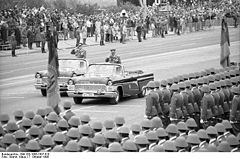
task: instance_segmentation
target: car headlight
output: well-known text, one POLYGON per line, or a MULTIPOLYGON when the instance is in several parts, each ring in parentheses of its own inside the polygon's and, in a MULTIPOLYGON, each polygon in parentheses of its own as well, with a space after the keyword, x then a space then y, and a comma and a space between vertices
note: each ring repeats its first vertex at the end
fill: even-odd
POLYGON ((69 80, 68 81, 68 85, 74 85, 74 81, 71 79, 69 80))
POLYGON ((40 73, 36 73, 35 78, 41 78, 41 74, 40 73))
POLYGON ((112 85, 112 81, 110 79, 107 83, 108 86, 111 86, 112 85))
POLYGON ((73 72, 72 77, 76 77, 77 76, 75 72, 74 74, 73 72))

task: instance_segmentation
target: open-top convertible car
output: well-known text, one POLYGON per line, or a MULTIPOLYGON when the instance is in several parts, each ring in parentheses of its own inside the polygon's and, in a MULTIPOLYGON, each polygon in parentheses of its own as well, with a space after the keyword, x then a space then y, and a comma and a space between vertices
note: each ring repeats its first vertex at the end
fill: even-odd
POLYGON ((73 99, 76 104, 80 104, 84 98, 109 98, 111 104, 116 104, 119 102, 120 98, 128 96, 138 95, 138 97, 143 97, 145 94, 145 89, 142 88, 150 81, 154 79, 153 73, 145 74, 142 70, 134 71, 125 71, 124 66, 120 64, 110 63, 101 63, 97 64, 90 64, 87 72, 84 76, 71 78, 68 82, 68 89, 67 93, 69 97, 73 97, 73 99))
MULTIPOLYGON (((66 92, 67 90, 67 83, 70 78, 77 76, 81 76, 85 74, 89 65, 87 60, 86 59, 76 58, 61 58, 63 59, 59 59, 59 74, 58 81, 60 92, 66 92)), ((36 72, 35 77, 36 81, 35 85, 34 85, 36 89, 40 89, 43 96, 46 96, 47 92, 46 90, 47 86, 47 79, 48 71, 46 70, 42 71, 40 71, 36 72)))

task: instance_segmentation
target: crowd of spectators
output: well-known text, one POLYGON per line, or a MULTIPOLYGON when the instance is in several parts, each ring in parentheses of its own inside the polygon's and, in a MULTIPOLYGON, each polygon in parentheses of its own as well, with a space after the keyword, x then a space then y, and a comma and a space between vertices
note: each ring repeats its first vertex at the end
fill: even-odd
POLYGON ((182 33, 203 30, 209 28, 213 25, 218 25, 222 14, 224 13, 229 17, 234 18, 234 26, 237 27, 237 20, 239 16, 239 1, 232 0, 231 3, 228 1, 221 1, 221 3, 213 4, 205 3, 200 6, 198 5, 187 5, 183 3, 172 4, 166 11, 159 11, 159 7, 154 5, 148 7, 146 14, 146 18, 144 19, 143 9, 118 13, 115 13, 104 10, 100 13, 88 16, 76 13, 71 13, 65 10, 60 10, 41 7, 42 8, 16 8, 0 11, 0 38, 3 44, 7 42, 11 32, 15 32, 16 42, 19 47, 21 43, 25 48, 28 44, 29 49, 32 49, 31 43, 36 42, 36 47, 40 47, 40 42, 44 40, 44 36, 47 26, 52 25, 59 34, 58 36, 64 40, 77 38, 76 45, 78 45, 81 40, 83 44, 87 44, 87 37, 95 37, 95 41, 101 41, 100 45, 104 45, 104 42, 112 42, 115 40, 125 43, 127 37, 130 39, 136 35, 136 28, 138 28, 138 32, 145 39, 147 33, 151 29, 153 37, 164 36, 169 31, 173 31, 179 35, 182 33), (214 24, 217 20, 218 24, 214 24))

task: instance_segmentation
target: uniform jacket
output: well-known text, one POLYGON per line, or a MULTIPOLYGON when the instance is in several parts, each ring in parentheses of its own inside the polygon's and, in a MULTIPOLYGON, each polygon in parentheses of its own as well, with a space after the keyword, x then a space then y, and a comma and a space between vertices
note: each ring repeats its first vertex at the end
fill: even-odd
POLYGON ((194 98, 194 102, 197 104, 194 104, 194 109, 195 113, 200 112, 201 102, 202 98, 201 93, 199 89, 195 87, 194 88, 193 86, 192 91, 194 98))
POLYGON ((188 95, 186 91, 181 91, 183 92, 180 92, 181 97, 182 95, 183 101, 183 107, 182 108, 183 116, 185 116, 189 115, 187 108, 188 106, 188 95))
POLYGON ((166 89, 168 88, 163 88, 162 91, 163 100, 164 106, 163 110, 162 110, 164 114, 169 113, 170 109, 169 105, 171 101, 171 94, 170 90, 166 89))
POLYGON ((194 113, 195 112, 194 107, 194 96, 191 90, 190 89, 186 89, 186 92, 188 96, 188 104, 186 108, 187 108, 188 115, 189 113, 190 115, 194 113))
POLYGON ((212 92, 211 93, 212 97, 213 95, 215 106, 214 107, 216 115, 215 113, 214 116, 221 115, 222 115, 221 109, 220 111, 219 108, 220 110, 219 103, 220 97, 218 93, 216 91, 212 92))
POLYGON ((161 111, 161 108, 159 102, 159 97, 157 93, 153 91, 151 91, 146 97, 146 104, 145 115, 151 117, 157 116, 161 111))
POLYGON ((183 114, 182 111, 183 103, 183 99, 181 95, 179 94, 181 93, 175 92, 174 91, 172 98, 171 97, 170 110, 170 118, 178 119, 182 118, 183 114))
POLYGON ((214 105, 214 99, 212 95, 210 94, 205 94, 202 99, 202 103, 201 116, 201 120, 202 118, 205 122, 206 121, 214 116, 212 115, 215 114, 214 107, 215 103, 214 105))
POLYGON ((240 123, 240 96, 239 95, 235 95, 233 98, 232 103, 232 109, 230 113, 230 121, 239 121, 240 123))
MULTIPOLYGON (((225 97, 224 93, 220 90, 215 91, 218 92, 220 98, 219 99, 219 111, 222 113, 220 114, 224 114, 225 110, 224 112, 224 103, 225 97)), ((226 111, 227 111, 227 110, 226 109, 226 111)))

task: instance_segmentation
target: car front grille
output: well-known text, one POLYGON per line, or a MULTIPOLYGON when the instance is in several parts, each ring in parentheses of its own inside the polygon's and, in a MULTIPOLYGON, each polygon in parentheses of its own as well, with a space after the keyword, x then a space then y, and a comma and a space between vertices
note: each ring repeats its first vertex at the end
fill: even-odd
POLYGON ((76 90, 79 91, 94 91, 94 92, 99 90, 104 91, 108 90, 107 89, 106 85, 102 84, 76 84, 75 87, 76 90))

